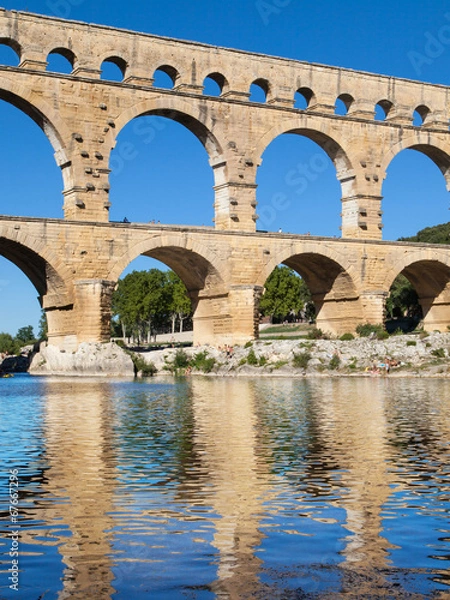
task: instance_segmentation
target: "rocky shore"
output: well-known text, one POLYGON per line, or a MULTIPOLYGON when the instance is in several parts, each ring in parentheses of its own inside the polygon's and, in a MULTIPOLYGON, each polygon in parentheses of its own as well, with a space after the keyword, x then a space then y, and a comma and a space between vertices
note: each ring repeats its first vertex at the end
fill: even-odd
POLYGON ((171 349, 140 353, 146 364, 152 364, 157 373, 182 372, 223 376, 269 376, 292 377, 327 376, 364 376, 383 375, 388 371, 390 376, 450 377, 450 333, 423 333, 415 335, 396 335, 383 340, 360 338, 347 341, 335 340, 280 340, 270 341, 258 340, 244 346, 231 349, 218 349, 206 346, 181 350, 171 349))
POLYGON ((413 335, 395 335, 383 340, 367 338, 357 338, 347 341, 318 339, 274 340, 268 341, 260 340, 248 343, 244 347, 224 348, 220 349, 208 346, 182 348, 167 348, 160 350, 133 352, 126 351, 116 344, 82 343, 76 353, 63 352, 55 347, 44 344, 31 360, 30 373, 36 375, 131 377, 138 375, 197 374, 217 376, 264 376, 281 377, 362 376, 385 375, 389 364, 389 376, 450 377, 450 333, 423 333, 413 335))

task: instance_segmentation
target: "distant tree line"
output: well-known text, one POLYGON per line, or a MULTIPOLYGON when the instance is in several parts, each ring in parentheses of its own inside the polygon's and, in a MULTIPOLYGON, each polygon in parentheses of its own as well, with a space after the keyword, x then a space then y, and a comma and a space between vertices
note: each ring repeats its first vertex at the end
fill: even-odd
POLYGON ((15 355, 19 354, 22 348, 28 345, 33 344, 37 341, 32 326, 28 325, 20 328, 15 336, 8 333, 2 332, 0 334, 0 353, 4 354, 15 355))

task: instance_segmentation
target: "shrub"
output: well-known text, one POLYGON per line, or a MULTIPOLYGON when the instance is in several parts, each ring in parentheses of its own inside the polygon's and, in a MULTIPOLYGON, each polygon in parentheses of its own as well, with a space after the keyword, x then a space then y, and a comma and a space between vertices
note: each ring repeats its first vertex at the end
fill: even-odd
POLYGON ((296 368, 302 368, 306 369, 310 360, 312 359, 311 354, 307 352, 305 352, 298 354, 294 355, 293 361, 293 366, 296 368))
POLYGON ((367 323, 365 324, 359 324, 356 328, 356 333, 361 337, 368 337, 370 336, 375 337, 378 339, 385 339, 389 336, 381 324, 373 324, 367 323))
POLYGON ((153 363, 146 363, 144 359, 139 355, 135 353, 130 353, 134 366, 136 374, 140 372, 143 377, 152 376, 158 371, 153 363))
POLYGON ((416 341, 410 340, 409 339, 406 343, 406 346, 415 346, 417 345, 416 341))
POLYGON ((354 339, 354 335, 351 333, 344 333, 339 339, 342 341, 350 341, 354 339))
POLYGON ((435 348, 437 349, 433 349, 431 352, 432 355, 438 358, 445 358, 445 350, 442 348, 435 348))
POLYGON ((248 354, 246 360, 249 365, 253 366, 257 366, 258 364, 258 358, 257 358, 253 349, 251 349, 248 354))
POLYGON ((175 354, 173 362, 173 366, 176 370, 180 369, 184 369, 188 367, 189 365, 189 359, 185 351, 181 349, 179 349, 175 354))
POLYGON ((329 363, 329 369, 334 370, 338 369, 340 365, 341 361, 340 357, 336 354, 334 354, 329 363))
POLYGON ((248 341, 244 346, 245 349, 251 348, 252 346, 252 341, 248 341))
POLYGON ((192 367, 197 369, 205 373, 210 373, 214 367, 216 363, 216 359, 213 357, 208 357, 208 354, 205 350, 204 352, 200 352, 196 354, 190 363, 192 367))
POLYGON ((323 332, 322 330, 317 328, 314 328, 309 331, 307 336, 309 340, 310 339, 322 339, 325 337, 323 332))
POLYGON ((263 367, 267 364, 267 360, 265 356, 261 356, 259 359, 258 363, 260 367, 263 367))

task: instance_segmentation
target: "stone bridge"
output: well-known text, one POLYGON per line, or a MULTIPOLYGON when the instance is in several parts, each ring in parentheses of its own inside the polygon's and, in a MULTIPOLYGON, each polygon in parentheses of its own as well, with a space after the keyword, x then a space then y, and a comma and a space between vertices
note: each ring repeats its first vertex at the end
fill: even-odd
POLYGON ((318 326, 335 334, 353 330, 359 322, 382 322, 384 301, 397 274, 405 273, 418 291, 428 329, 445 329, 450 321, 450 251, 445 247, 382 242, 382 185, 390 162, 403 149, 410 148, 426 154, 439 168, 450 184, 450 99, 447 87, 222 48, 0 9, 0 44, 8 45, 17 55, 17 66, 0 66, 0 98, 22 110, 39 125, 52 144, 63 176, 64 220, 0 217, 0 253, 19 267, 35 285, 48 316, 50 340, 69 349, 82 341, 106 340, 109 336, 111 293, 122 271, 140 254, 157 258, 177 272, 188 288, 195 310, 195 342, 240 343, 257 335, 258 300, 267 277, 278 264, 285 263, 303 276, 311 290, 318 315, 318 326), (212 228, 109 223, 110 157, 119 133, 130 121, 144 115, 159 115, 181 123, 202 141, 215 177, 215 224, 212 228), (342 192, 342 239, 276 234, 258 232, 256 172, 265 148, 282 133, 294 133, 315 141, 333 161, 342 192), (48 71, 48 58, 52 53, 62 55, 73 65, 70 75, 48 71), (124 78, 119 82, 100 79, 104 62, 117 64, 124 78), (154 87, 154 76, 159 70, 167 74, 173 83, 171 90, 154 87), (220 87, 220 96, 204 95, 204 83, 209 77, 220 87), (265 102, 250 101, 251 84, 261 88, 265 102), (335 113, 337 98, 345 104, 346 115, 335 113), (304 98, 304 109, 294 108, 295 94, 304 98), (375 106, 382 108, 385 119, 375 120, 375 106), (413 114, 420 114, 421 125, 413 124, 413 114))

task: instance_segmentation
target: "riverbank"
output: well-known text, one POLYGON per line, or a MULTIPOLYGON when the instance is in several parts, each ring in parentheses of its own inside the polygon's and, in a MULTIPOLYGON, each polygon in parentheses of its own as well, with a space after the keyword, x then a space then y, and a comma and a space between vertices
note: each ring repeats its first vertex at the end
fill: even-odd
POLYGON ((392 377, 450 377, 450 333, 422 333, 418 334, 395 335, 383 340, 368 338, 357 338, 350 340, 303 339, 259 340, 250 342, 243 347, 219 348, 208 346, 181 348, 167 348, 159 350, 132 352, 123 349, 116 344, 82 343, 76 353, 67 353, 46 344, 41 345, 40 351, 33 356, 29 372, 35 375, 127 377, 152 375, 185 374, 235 377, 242 376, 301 377, 371 376, 388 374, 392 377))
POLYGON ((450 333, 423 333, 413 335, 396 335, 383 340, 367 338, 356 338, 348 341, 334 340, 276 340, 268 341, 260 340, 249 343, 244 347, 235 347, 231 350, 226 348, 215 348, 207 346, 178 350, 173 348, 149 352, 139 352, 140 358, 157 373, 174 373, 203 374, 221 376, 262 376, 285 377, 336 376, 371 376, 376 375, 434 377, 450 377, 450 333))

